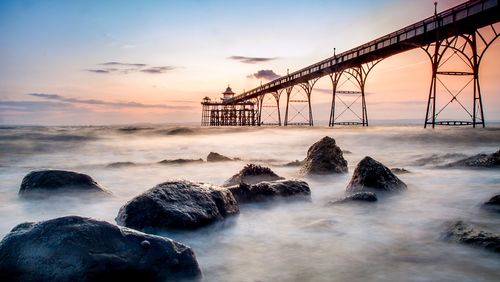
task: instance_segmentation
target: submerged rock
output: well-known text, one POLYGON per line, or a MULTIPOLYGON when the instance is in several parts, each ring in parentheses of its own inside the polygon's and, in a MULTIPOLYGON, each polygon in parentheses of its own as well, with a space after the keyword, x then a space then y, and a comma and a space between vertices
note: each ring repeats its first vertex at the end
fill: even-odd
POLYGON ((231 192, 239 203, 255 202, 273 199, 280 197, 305 196, 310 199, 311 190, 305 181, 297 180, 277 180, 279 181, 266 182, 262 182, 255 184, 240 183, 239 185, 228 187, 231 192))
POLYGON ((443 235, 443 238, 448 241, 453 242, 474 246, 486 249, 495 252, 500 253, 500 234, 491 233, 483 230, 479 230, 471 225, 460 220, 450 224, 443 235))
POLYGON ((489 168, 500 167, 500 149, 496 152, 491 154, 480 154, 470 157, 454 162, 450 163, 445 166, 450 167, 484 167, 489 168))
POLYGON ((157 163, 162 164, 168 164, 166 165, 175 164, 173 165, 178 164, 195 163, 197 163, 203 162, 203 159, 199 158, 201 159, 176 159, 170 160, 166 159, 159 162, 157 163))
POLYGON ((146 234, 105 222, 76 216, 69 216, 38 222, 28 222, 17 225, 0 243, 0 281, 158 281, 171 281, 186 278, 194 279, 202 275, 194 253, 189 247, 163 237, 146 234))
POLYGON ((288 167, 298 167, 303 165, 304 163, 304 159, 303 161, 295 160, 296 161, 289 162, 283 165, 283 166, 288 167))
POLYGON ((341 149, 337 146, 334 139, 327 136, 319 141, 312 145, 308 150, 306 158, 303 165, 301 169, 301 173, 305 175, 310 174, 317 174, 324 175, 322 174, 343 173, 347 173, 348 170, 347 165, 347 161, 343 158, 343 154, 341 149))
POLYGON ((331 204, 343 203, 355 201, 366 202, 373 202, 377 201, 377 198, 375 193, 371 192, 358 192, 353 194, 352 194, 338 200, 329 202, 331 204))
POLYGON ((214 152, 210 152, 207 157, 207 162, 218 162, 231 161, 234 160, 230 158, 222 155, 218 153, 214 152))
POLYGON ((486 202, 484 203, 482 207, 493 211, 500 212, 500 194, 498 195, 496 195, 491 198, 486 202))
POLYGON ((66 193, 71 192, 94 192, 106 194, 111 194, 88 175, 71 171, 57 170, 41 170, 39 171, 32 171, 23 178, 19 191, 19 195, 23 197, 34 196, 47 196, 53 193, 58 193, 62 192, 66 193))
POLYGON ((383 191, 399 191, 407 189, 406 184, 390 171, 391 170, 381 163, 367 156, 359 162, 348 185, 346 190, 349 192, 365 191, 367 189, 373 189, 383 191))
POLYGON ((126 161, 128 162, 114 162, 107 165, 107 167, 112 168, 117 168, 126 167, 135 166, 136 164, 137 163, 130 162, 126 161))
POLYGON ((389 169, 395 174, 406 174, 410 173, 410 171, 404 168, 393 168, 389 169))
POLYGON ((231 215, 239 212, 239 206, 232 194, 228 189, 201 183, 196 183, 185 181, 170 181, 162 183, 134 198, 130 201, 120 208, 116 221, 118 224, 140 230, 147 228, 186 229, 192 229, 204 226, 231 215))
POLYGON ((223 187, 238 185, 241 183, 251 184, 255 184, 263 181, 267 181, 284 180, 284 178, 279 176, 275 173, 269 168, 254 164, 247 164, 241 171, 234 175, 223 184, 223 187))

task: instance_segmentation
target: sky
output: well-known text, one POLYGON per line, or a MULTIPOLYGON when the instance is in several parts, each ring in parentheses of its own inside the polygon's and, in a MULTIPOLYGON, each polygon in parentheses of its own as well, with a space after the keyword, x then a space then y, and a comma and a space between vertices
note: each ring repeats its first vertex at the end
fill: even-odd
MULTIPOLYGON (((433 15, 434 7, 432 0, 339 1, 335 0, 285 1, 236 1, 186 0, 182 1, 14 0, 1 0, 0 6, 0 124, 57 125, 88 125, 144 123, 188 123, 199 122, 201 118, 201 99, 206 96, 217 99, 229 84, 237 94, 253 88, 273 77, 291 72, 331 56, 335 47, 337 54, 433 15)), ((424 119, 431 73, 429 60, 423 51, 417 49, 382 60, 371 72, 366 85, 368 114, 371 120, 400 119, 424 119)), ((496 82, 500 77, 500 69, 494 65, 500 54, 500 42, 495 42, 485 55, 480 71, 486 120, 500 120, 500 86, 496 82)), ((329 77, 319 80, 312 95, 313 113, 318 122, 328 120, 331 99, 329 77)), ((468 119, 458 103, 453 103, 443 114, 444 118, 468 119)), ((438 10, 448 9, 464 1, 443 0, 438 2, 438 10)), ((471 106, 472 94, 467 89, 457 97, 467 106, 471 106)), ((467 81, 450 81, 451 92, 460 90, 467 81)), ((446 104, 451 96, 442 89, 438 97, 439 102, 446 104)), ((345 85, 345 90, 354 90, 352 86, 345 85)))

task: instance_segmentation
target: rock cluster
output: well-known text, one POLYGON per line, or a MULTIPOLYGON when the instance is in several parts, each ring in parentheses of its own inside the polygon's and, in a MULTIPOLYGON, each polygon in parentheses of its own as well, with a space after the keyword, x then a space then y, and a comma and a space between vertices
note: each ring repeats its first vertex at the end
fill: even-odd
POLYGON ((458 243, 469 245, 486 249, 495 252, 500 253, 500 234, 496 234, 485 231, 484 230, 480 230, 469 224, 460 220, 450 224, 443 235, 443 238, 448 241, 458 243))
POLYGON ((239 185, 228 187, 231 192, 239 203, 258 202, 277 198, 278 197, 294 197, 301 196, 310 199, 311 192, 309 186, 305 181, 297 180, 277 180, 279 181, 266 182, 262 182, 255 184, 240 183, 239 185))
POLYGON ((489 168, 500 167, 500 149, 496 152, 491 154, 480 154, 451 163, 446 166, 450 167, 485 167, 489 168))

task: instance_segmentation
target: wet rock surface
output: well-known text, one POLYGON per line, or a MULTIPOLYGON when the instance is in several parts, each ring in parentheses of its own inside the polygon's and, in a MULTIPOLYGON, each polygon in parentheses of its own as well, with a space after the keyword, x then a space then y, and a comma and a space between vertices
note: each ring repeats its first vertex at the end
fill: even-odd
POLYGON ((386 166, 370 157, 366 157, 359 162, 354 172, 350 182, 346 188, 347 192, 358 192, 372 189, 379 191, 399 191, 406 190, 407 188, 406 184, 395 175, 386 166))
POLYGON ((194 253, 190 248, 182 244, 160 236, 149 235, 102 221, 75 216, 68 216, 40 222, 28 222, 17 225, 0 243, 0 281, 9 281, 177 281, 184 278, 196 279, 202 275, 194 253))
POLYGON ((228 189, 201 183, 197 183, 186 181, 171 181, 162 183, 134 198, 130 201, 120 208, 116 221, 120 225, 140 230, 147 228, 180 229, 193 229, 204 226, 239 212, 239 206, 232 194, 228 189))
POLYGON ((492 233, 487 231, 481 230, 474 226, 470 224, 460 220, 450 223, 447 228, 443 235, 443 239, 447 241, 469 245, 481 248, 498 253, 500 253, 500 234, 496 233, 492 233))
POLYGON ((480 154, 470 157, 454 162, 447 164, 446 167, 470 167, 475 168, 473 167, 480 168, 496 168, 500 167, 500 149, 496 152, 491 154, 480 154))
POLYGON ((174 159, 170 160, 166 159, 159 162, 157 163, 161 164, 170 165, 182 164, 197 163, 202 163, 203 161, 203 159, 199 158, 201 159, 174 159))
POLYGON ((500 214, 500 193, 499 195, 495 195, 482 205, 482 207, 489 210, 499 212, 500 214))
POLYGON ((207 157, 207 162, 218 162, 231 161, 234 160, 230 158, 215 152, 210 152, 207 157))
POLYGON ((329 202, 329 204, 334 204, 352 202, 375 202, 377 201, 377 197, 375 193, 369 192, 358 192, 349 195, 341 199, 329 202))
POLYGON ((223 187, 238 185, 241 183, 251 184, 255 184, 263 181, 267 181, 284 180, 284 177, 279 176, 275 173, 269 168, 254 164, 247 164, 241 171, 234 175, 223 184, 223 187))
POLYGON ((348 169, 347 166, 347 162, 343 157, 343 152, 336 144, 334 139, 327 136, 314 144, 309 148, 300 173, 304 175, 316 174, 320 175, 336 173, 347 173, 348 169))
POLYGON ((41 170, 39 171, 32 171, 23 178, 19 191, 19 195, 23 197, 39 197, 48 196, 56 193, 81 192, 90 192, 106 194, 111 194, 88 175, 71 171, 59 170, 41 170))
POLYGON ((309 200, 311 192, 309 186, 305 181, 297 180, 277 180, 279 181, 266 182, 262 182, 255 184, 240 183, 239 185, 228 187, 231 192, 239 203, 259 202, 278 198, 293 197, 297 197, 301 196, 309 200))

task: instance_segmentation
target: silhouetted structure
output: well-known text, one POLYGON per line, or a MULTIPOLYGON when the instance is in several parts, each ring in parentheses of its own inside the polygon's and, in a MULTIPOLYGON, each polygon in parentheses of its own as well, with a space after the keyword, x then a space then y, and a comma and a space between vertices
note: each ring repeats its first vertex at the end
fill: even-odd
POLYGON ((235 107, 244 103, 254 103, 258 109, 256 125, 267 124, 263 118, 270 117, 261 113, 270 105, 278 117, 273 116, 273 124, 281 125, 280 100, 281 95, 286 93, 286 104, 284 125, 313 125, 313 119, 311 103, 311 94, 314 86, 319 79, 328 75, 332 84, 332 101, 329 125, 356 125, 369 126, 365 96, 365 84, 370 71, 384 58, 416 48, 420 48, 428 54, 432 64, 432 76, 428 99, 426 116, 424 127, 440 125, 468 125, 485 127, 485 123, 479 78, 479 67, 485 52, 500 34, 494 25, 499 22, 500 13, 497 0, 472 0, 438 14, 437 12, 431 17, 345 52, 339 54, 287 75, 231 98, 222 100, 220 107, 235 107), (471 120, 438 120, 440 113, 452 102, 459 103, 471 120), (458 92, 451 91, 443 77, 465 78, 465 86, 458 92), (439 109, 436 104, 438 83, 451 97, 450 101, 439 109), (468 108, 456 98, 467 88, 472 86, 472 109, 468 108), (453 59, 459 59, 467 65, 468 71, 446 69, 447 64, 453 59), (356 85, 359 91, 342 91, 340 83, 342 76, 356 85), (350 111, 358 118, 354 121, 345 121, 339 120, 346 111, 350 111), (340 96, 349 95, 356 97, 352 102, 345 102, 340 96), (353 111, 353 103, 361 103, 361 113, 353 111), (273 99, 266 98, 266 94, 274 97, 275 105, 273 99), (339 110, 339 106, 344 106, 343 111, 339 110), (271 104, 263 102, 271 100, 271 104), (293 115, 290 110, 296 110, 293 115))
POLYGON ((258 125, 257 116, 257 112, 255 108, 255 103, 248 101, 243 101, 241 102, 228 104, 224 102, 234 97, 234 93, 229 86, 222 94, 221 102, 211 101, 210 97, 205 97, 202 101, 202 117, 201 126, 254 126, 258 125))

